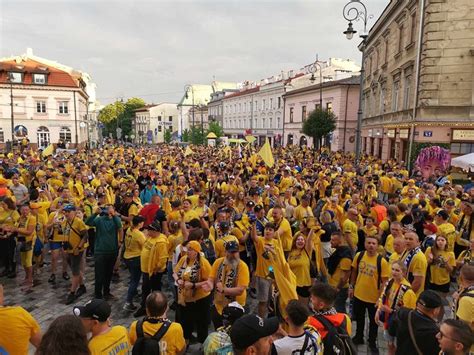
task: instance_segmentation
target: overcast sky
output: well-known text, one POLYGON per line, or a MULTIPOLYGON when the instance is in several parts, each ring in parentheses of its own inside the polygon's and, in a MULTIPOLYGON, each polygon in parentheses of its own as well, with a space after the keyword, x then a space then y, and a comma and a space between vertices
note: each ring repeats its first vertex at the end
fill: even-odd
MULTIPOLYGON (((88 72, 97 84, 97 97, 103 104, 113 101, 115 97, 142 97, 146 102, 179 101, 186 83, 209 83, 213 80, 238 82, 265 78, 284 70, 297 69, 313 61, 317 52, 321 60, 329 57, 348 58, 361 62, 356 40, 348 41, 342 33, 348 26, 342 15, 342 9, 349 0, 292 0, 280 1, 242 0, 238 1, 224 0, 205 1, 119 0, 110 1, 96 0, 68 0, 44 1, 0 0, 0 57, 25 53, 27 47, 33 48, 34 54, 88 72)), ((365 0, 369 13, 375 15, 369 24, 373 24, 390 0, 365 0)), ((354 24, 355 30, 361 30, 361 22, 354 24)))

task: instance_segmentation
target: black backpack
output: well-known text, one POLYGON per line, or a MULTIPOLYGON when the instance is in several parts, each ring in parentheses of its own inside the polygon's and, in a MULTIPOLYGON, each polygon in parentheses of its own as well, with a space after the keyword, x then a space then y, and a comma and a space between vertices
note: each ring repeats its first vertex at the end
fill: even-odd
POLYGON ((333 323, 321 315, 315 315, 314 317, 322 324, 327 331, 327 336, 323 339, 324 351, 324 355, 357 355, 357 349, 352 341, 351 336, 347 333, 346 328, 346 318, 344 318, 343 322, 337 327, 332 324, 333 323))
POLYGON ((205 238, 200 241, 201 248, 204 255, 211 265, 213 264, 216 259, 216 255, 214 247, 212 242, 209 238, 205 238))
POLYGON ((160 345, 159 343, 161 339, 165 334, 171 325, 171 321, 165 321, 157 332, 151 337, 145 336, 143 331, 143 327, 144 319, 137 322, 136 330, 137 334, 137 339, 133 347, 132 351, 132 355, 151 355, 160 354, 160 345))
MULTIPOLYGON (((381 266, 383 257, 379 254, 377 254, 377 289, 380 289, 382 281, 381 279, 382 275, 381 276, 382 268, 381 266)), ((356 269, 355 267, 356 273, 356 279, 357 277, 359 264, 365 253, 365 250, 364 250, 362 251, 361 251, 356 259, 356 269)))

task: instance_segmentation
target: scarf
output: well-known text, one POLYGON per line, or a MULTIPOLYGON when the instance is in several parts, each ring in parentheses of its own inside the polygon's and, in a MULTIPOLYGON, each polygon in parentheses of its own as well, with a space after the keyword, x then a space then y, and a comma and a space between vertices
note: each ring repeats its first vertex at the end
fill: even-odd
POLYGON ((336 315, 337 313, 336 309, 333 307, 329 308, 331 309, 326 310, 314 311, 314 316, 323 316, 332 315, 336 315))
POLYGON ((410 286, 400 283, 396 291, 392 293, 393 297, 390 297, 390 291, 394 283, 394 279, 390 279, 386 284, 382 294, 382 304, 390 307, 393 312, 389 314, 381 311, 380 318, 384 324, 384 329, 388 329, 391 320, 390 318, 399 308, 403 306, 403 299, 404 295, 410 288, 410 286))
MULTIPOLYGON (((421 251, 420 247, 417 247, 408 252, 406 252, 403 254, 401 259, 402 259, 404 264, 407 269, 408 270, 409 270, 409 267, 414 256, 419 252, 421 252, 421 251)), ((411 283, 414 279, 412 272, 408 271, 408 281, 411 283)))
MULTIPOLYGON (((179 269, 177 273, 178 279, 180 279, 194 283, 198 282, 200 278, 201 265, 200 264, 199 255, 194 261, 192 265, 188 265, 188 258, 186 257, 183 263, 179 269)), ((178 304, 185 306, 187 300, 193 297, 195 293, 196 289, 187 289, 183 286, 178 286, 178 304)))
POLYGON ((352 252, 349 246, 338 246, 328 259, 327 268, 330 275, 334 274, 339 264, 341 259, 346 258, 348 258, 352 260, 352 252))
MULTIPOLYGON (((216 281, 221 283, 227 288, 231 288, 235 287, 238 279, 238 272, 239 262, 236 266, 232 266, 226 259, 226 257, 219 266, 216 277, 216 281)), ((235 300, 235 296, 224 295, 223 293, 215 292, 215 302, 220 304, 224 307, 230 303, 235 300)))

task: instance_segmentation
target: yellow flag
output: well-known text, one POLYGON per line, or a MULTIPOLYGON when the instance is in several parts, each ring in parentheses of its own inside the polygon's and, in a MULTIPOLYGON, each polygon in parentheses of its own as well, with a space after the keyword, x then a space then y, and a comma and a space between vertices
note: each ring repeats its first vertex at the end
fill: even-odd
POLYGON ((187 156, 193 154, 193 152, 191 148, 189 147, 191 146, 187 146, 185 151, 184 156, 187 156))
POLYGON ((274 159, 271 148, 267 137, 265 144, 262 147, 258 153, 268 167, 270 167, 270 168, 274 166, 274 159))
POLYGON ((54 152, 54 146, 51 144, 49 145, 44 149, 42 153, 42 157, 46 157, 52 155, 54 152))
POLYGON ((257 161, 258 157, 257 154, 252 154, 252 155, 248 160, 252 165, 253 168, 255 168, 257 161))
POLYGON ((246 135, 248 136, 245 136, 246 141, 251 144, 254 142, 255 142, 256 139, 257 138, 251 135, 246 135))

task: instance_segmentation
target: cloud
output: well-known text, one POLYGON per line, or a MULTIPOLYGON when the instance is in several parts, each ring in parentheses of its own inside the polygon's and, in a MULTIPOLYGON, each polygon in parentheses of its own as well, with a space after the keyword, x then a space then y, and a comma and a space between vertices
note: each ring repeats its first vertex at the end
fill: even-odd
MULTIPOLYGON (((0 55, 21 54, 30 46, 35 54, 88 72, 97 84, 97 97, 106 103, 120 94, 126 97, 144 95, 146 101, 178 101, 186 83, 209 83, 215 77, 221 81, 259 80, 278 73, 282 70, 297 69, 313 61, 318 52, 320 60, 330 57, 350 58, 360 62, 360 54, 357 49, 357 41, 347 41, 341 32, 348 26, 342 15, 342 8, 350 0, 310 0, 264 1, 260 0, 168 1, 111 0, 49 1, 1 0, 0 55)), ((367 0, 366 4, 374 17, 373 24, 389 0, 367 0)))

